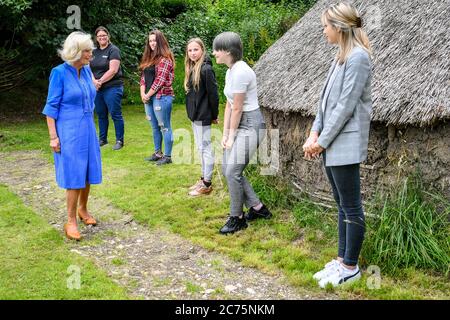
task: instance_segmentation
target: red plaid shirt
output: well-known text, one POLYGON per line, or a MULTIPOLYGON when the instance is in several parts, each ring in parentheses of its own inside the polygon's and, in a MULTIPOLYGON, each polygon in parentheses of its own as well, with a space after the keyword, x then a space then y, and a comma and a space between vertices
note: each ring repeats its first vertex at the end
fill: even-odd
MULTIPOLYGON (((174 92, 172 86, 173 81, 174 77, 174 71, 173 64, 171 60, 163 57, 155 68, 155 79, 151 87, 156 93, 156 98, 159 99, 164 95, 174 96, 174 92)), ((140 86, 145 85, 145 81, 144 74, 141 75, 140 86)))

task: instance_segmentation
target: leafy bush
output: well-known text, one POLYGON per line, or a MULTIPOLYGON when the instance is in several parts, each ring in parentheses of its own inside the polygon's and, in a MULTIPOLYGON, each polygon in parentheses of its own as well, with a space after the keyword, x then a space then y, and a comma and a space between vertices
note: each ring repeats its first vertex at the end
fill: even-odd
MULTIPOLYGON (((139 76, 137 69, 149 31, 156 28, 164 32, 178 60, 174 85, 177 103, 184 103, 184 90, 182 85, 184 74, 182 59, 186 43, 190 37, 199 37, 204 41, 211 57, 212 52, 211 48, 214 37, 222 31, 233 31, 240 34, 244 45, 244 59, 252 66, 267 48, 297 21, 300 16, 313 4, 314 0, 283 0, 279 1, 257 0, 209 0, 200 2, 193 0, 120 0, 113 2, 104 0, 94 1, 81 0, 77 3, 81 11, 81 29, 91 34, 99 24, 107 27, 111 33, 111 41, 121 49, 122 67, 128 84, 138 87, 139 76)), ((53 2, 41 0, 0 0, 0 27, 3 31, 0 35, 0 46, 19 53, 15 60, 18 70, 27 69, 26 76, 28 80, 46 79, 52 67, 62 62, 56 53, 63 41, 72 30, 67 27, 67 19, 71 14, 66 12, 67 8, 74 3, 67 0, 53 2)), ((226 66, 214 66, 218 80, 222 103, 224 98, 222 93, 226 66)), ((126 99, 132 102, 139 102, 133 88, 125 88, 126 99)))
POLYGON ((281 1, 274 3, 267 1, 245 0, 218 0, 199 9, 193 9, 180 14, 173 23, 162 28, 170 40, 174 52, 179 55, 183 54, 185 44, 189 38, 199 37, 204 41, 207 48, 211 50, 213 40, 216 35, 225 31, 233 31, 239 33, 244 45, 244 58, 250 65, 254 64, 265 50, 295 23, 306 10, 312 5, 313 1, 281 1))
MULTIPOLYGON (((22 51, 22 60, 37 62, 36 67, 48 72, 49 67, 60 61, 56 55, 56 50, 62 42, 74 29, 68 29, 67 20, 74 13, 67 13, 68 7, 74 3, 68 0, 60 1, 45 1, 41 0, 29 1, 24 0, 20 1, 1 0, 0 21, 2 46, 22 51)), ((171 21, 167 20, 166 16, 171 16, 187 10, 191 7, 193 0, 173 0, 169 1, 157 0, 120 0, 112 2, 104 0, 96 1, 89 1, 83 0, 77 2, 81 12, 80 21, 81 29, 87 32, 92 33, 98 25, 104 25, 110 29, 112 36, 112 41, 119 46, 124 53, 124 64, 128 67, 134 67, 142 52, 144 42, 150 28, 162 26, 171 21)))

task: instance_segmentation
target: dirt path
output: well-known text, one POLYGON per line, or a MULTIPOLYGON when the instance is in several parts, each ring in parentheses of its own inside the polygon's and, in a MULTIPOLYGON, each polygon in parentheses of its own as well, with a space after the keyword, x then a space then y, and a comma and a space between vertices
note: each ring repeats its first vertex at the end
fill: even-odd
MULTIPOLYGON (((150 229, 133 221, 131 214, 123 212, 104 199, 91 197, 90 206, 100 224, 95 227, 80 227, 84 240, 80 242, 67 241, 72 251, 90 259, 98 266, 104 269, 114 281, 127 288, 131 295, 148 299, 325 299, 335 299, 336 295, 324 295, 320 297, 290 286, 281 274, 275 275, 268 275, 256 269, 241 266, 227 257, 204 249, 177 235, 158 229, 150 229)), ((37 213, 62 233, 62 226, 66 220, 65 203, 65 192, 56 186, 54 179, 54 168, 38 151, 28 152, 0 153, 0 183, 6 185, 37 213)))

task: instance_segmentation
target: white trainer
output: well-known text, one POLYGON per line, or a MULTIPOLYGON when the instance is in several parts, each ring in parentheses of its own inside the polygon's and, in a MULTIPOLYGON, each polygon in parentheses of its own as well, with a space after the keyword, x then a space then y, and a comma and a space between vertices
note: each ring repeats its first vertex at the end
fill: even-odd
POLYGON ((340 264, 338 260, 334 259, 333 259, 325 265, 325 267, 321 270, 317 272, 313 275, 313 278, 318 281, 328 277, 334 273, 335 273, 340 264))
POLYGON ((325 288, 329 283, 334 287, 338 286, 345 283, 349 283, 357 280, 361 278, 361 274, 360 270, 358 266, 353 270, 345 268, 343 265, 340 265, 337 271, 336 271, 328 277, 323 279, 319 281, 319 285, 321 288, 325 288))
POLYGON ((205 183, 202 182, 204 181, 200 179, 201 180, 198 180, 195 184, 188 188, 190 189, 187 190, 191 191, 196 189, 205 183))

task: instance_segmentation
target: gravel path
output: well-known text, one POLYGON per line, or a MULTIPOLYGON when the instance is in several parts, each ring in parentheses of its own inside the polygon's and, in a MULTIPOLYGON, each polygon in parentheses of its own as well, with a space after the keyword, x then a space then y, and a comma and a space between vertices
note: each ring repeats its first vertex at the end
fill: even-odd
MULTIPOLYGON (((132 296, 148 299, 336 299, 337 295, 324 293, 320 296, 289 285, 282 274, 269 275, 253 268, 244 267, 223 255, 208 251, 175 234, 159 229, 152 229, 134 222, 131 214, 118 209, 106 200, 95 196, 90 198, 89 206, 99 223, 96 227, 79 226, 84 239, 80 242, 67 241, 71 251, 88 258, 105 270, 113 280, 126 288, 132 296)), ((65 191, 57 187, 54 178, 54 168, 38 151, 0 153, 0 183, 6 185, 30 207, 63 234, 62 227, 66 219, 65 202, 65 191)))

